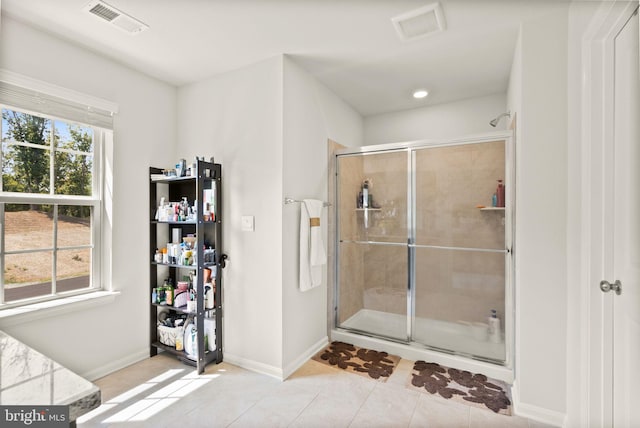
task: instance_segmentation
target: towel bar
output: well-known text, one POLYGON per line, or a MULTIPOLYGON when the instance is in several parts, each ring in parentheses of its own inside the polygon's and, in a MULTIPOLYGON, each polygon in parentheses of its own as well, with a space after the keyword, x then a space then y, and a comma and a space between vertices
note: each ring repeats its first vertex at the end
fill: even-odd
MULTIPOLYGON (((304 201, 293 199, 294 198, 285 197, 284 200, 284 204, 288 204, 297 203, 303 202, 304 201)), ((323 202, 323 206, 326 207, 330 206, 332 205, 328 202, 323 202)))

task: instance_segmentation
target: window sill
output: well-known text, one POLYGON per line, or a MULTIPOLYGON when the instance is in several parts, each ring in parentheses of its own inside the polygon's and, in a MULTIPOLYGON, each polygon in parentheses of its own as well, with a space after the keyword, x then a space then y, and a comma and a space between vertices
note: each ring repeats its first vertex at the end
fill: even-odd
POLYGON ((84 294, 83 294, 12 308, 10 308, 0 311, 0 328, 6 327, 62 314, 73 312, 100 305, 113 301, 120 292, 115 291, 98 291, 84 294))

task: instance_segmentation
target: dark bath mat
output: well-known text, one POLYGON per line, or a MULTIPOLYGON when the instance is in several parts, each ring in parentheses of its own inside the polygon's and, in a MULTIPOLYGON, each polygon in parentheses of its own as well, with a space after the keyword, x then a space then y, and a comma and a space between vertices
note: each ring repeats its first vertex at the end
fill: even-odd
POLYGON ((425 392, 472 406, 491 410, 496 413, 511 415, 510 387, 504 382, 488 378, 484 375, 446 367, 435 363, 428 363, 424 361, 416 361, 407 383, 410 388, 421 392, 425 392))
POLYGON ((390 355, 385 352, 381 352, 358 347, 344 342, 334 341, 329 346, 312 357, 312 359, 321 363, 384 382, 388 379, 400 360, 400 356, 390 355))

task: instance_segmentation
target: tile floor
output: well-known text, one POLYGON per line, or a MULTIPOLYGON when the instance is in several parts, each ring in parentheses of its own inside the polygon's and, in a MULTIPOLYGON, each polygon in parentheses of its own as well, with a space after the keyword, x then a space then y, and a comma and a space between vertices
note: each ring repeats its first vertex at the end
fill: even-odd
POLYGON ((162 354, 121 370, 96 381, 102 392, 103 405, 78 420, 78 428, 99 427, 255 427, 259 428, 282 427, 368 427, 492 427, 544 428, 549 426, 515 416, 497 415, 490 411, 467 406, 407 389, 404 385, 414 362, 403 359, 386 384, 330 367, 310 360, 284 382, 225 363, 208 366, 204 374, 197 376, 193 368, 162 354))

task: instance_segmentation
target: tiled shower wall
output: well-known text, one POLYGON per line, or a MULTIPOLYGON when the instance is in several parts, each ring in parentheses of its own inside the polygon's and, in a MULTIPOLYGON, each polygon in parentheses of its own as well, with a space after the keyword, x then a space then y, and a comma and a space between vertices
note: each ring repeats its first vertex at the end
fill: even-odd
POLYGON ((465 248, 469 250, 421 248, 416 250, 416 316, 447 321, 486 321, 491 309, 495 309, 503 316, 505 294, 505 253, 470 250, 505 250, 504 211, 480 210, 477 205, 491 206, 491 199, 499 180, 505 178, 505 143, 495 142, 425 149, 416 151, 416 186, 417 190, 416 231, 416 244, 442 247, 465 248))
MULTIPOLYGON (((443 247, 459 247, 480 250, 504 250, 504 211, 482 211, 476 205, 491 206, 491 196, 495 191, 498 179, 504 179, 505 142, 497 142, 420 149, 415 152, 416 182, 416 244, 443 247)), ((501 316, 504 306, 504 254, 495 252, 423 248, 416 250, 416 275, 415 308, 417 317, 451 321, 485 321, 490 309, 497 309, 501 316)), ((339 157, 340 227, 340 240, 407 243, 407 220, 408 164, 406 151, 339 157), (364 179, 370 180, 374 204, 379 210, 369 212, 369 225, 365 227, 364 212, 356 209, 356 198, 364 179)), ((339 321, 344 321, 361 309, 369 309, 406 315, 408 274, 406 247, 400 246, 355 244, 342 242, 340 248, 339 321)))
POLYGON ((361 249, 357 244, 347 244, 340 242, 344 240, 357 240, 359 228, 355 214, 357 191, 354 193, 353 189, 358 189, 363 178, 363 156, 345 156, 340 158, 339 165, 339 182, 337 191, 339 199, 339 203, 337 207, 339 220, 339 231, 340 258, 337 262, 339 270, 338 305, 338 317, 340 323, 352 316, 364 307, 364 261, 361 249))

